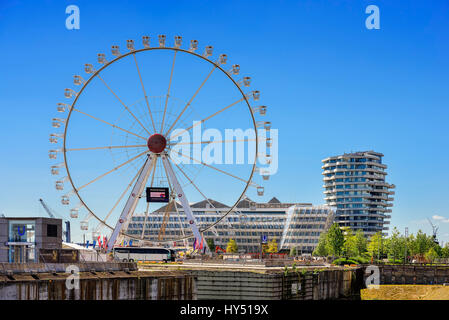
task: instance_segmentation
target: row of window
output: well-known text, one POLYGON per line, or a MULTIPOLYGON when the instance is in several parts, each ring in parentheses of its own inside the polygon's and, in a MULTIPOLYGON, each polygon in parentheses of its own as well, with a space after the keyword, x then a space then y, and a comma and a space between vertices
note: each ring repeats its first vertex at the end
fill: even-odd
POLYGON ((285 243, 318 243, 319 239, 300 239, 290 238, 292 239, 287 238, 285 241, 285 243))
POLYGON ((362 158, 351 158, 347 159, 332 159, 325 162, 326 163, 330 163, 347 162, 363 163, 367 162, 382 163, 381 160, 382 159, 362 158))
POLYGON ((322 232, 302 232, 291 231, 287 232, 286 236, 306 236, 319 237, 321 233, 322 232))

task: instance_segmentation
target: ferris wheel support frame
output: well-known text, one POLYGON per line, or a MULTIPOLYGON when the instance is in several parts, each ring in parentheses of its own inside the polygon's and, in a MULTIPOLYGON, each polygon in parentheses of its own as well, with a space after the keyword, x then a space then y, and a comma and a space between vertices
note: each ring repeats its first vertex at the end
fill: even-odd
MULTIPOLYGON (((166 153, 161 154, 161 158, 164 165, 167 170, 168 175, 173 187, 177 197, 180 201, 189 223, 191 228, 197 244, 201 243, 203 237, 198 228, 195 217, 194 217, 192 212, 187 198, 176 176, 166 153)), ((209 246, 203 243, 207 251, 209 246)))
POLYGON ((154 159, 156 159, 156 155, 148 154, 148 158, 147 158, 140 174, 133 188, 129 197, 119 218, 108 242, 107 249, 107 253, 111 252, 123 226, 127 221, 129 216, 133 213, 137 205, 138 201, 142 194, 147 181, 152 170, 154 165, 154 159))

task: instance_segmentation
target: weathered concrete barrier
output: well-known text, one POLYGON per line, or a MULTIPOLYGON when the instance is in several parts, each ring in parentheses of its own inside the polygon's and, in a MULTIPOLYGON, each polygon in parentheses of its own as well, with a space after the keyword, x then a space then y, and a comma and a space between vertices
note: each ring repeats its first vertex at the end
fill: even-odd
MULTIPOLYGON (((424 285, 441 284, 449 283, 449 266, 439 266, 407 265, 376 265, 379 269, 380 280, 380 284, 422 284, 424 285)), ((371 274, 369 273, 364 273, 364 280, 371 274)), ((366 265, 364 269, 366 269, 366 265)))
POLYGON ((88 263, 79 265, 79 287, 71 289, 66 283, 68 277, 73 277, 72 273, 66 273, 67 264, 48 264, 44 267, 40 264, 16 265, 3 264, 0 274, 0 300, 154 300, 191 300, 196 299, 194 277, 188 273, 177 271, 160 272, 150 271, 138 271, 135 263, 88 263))
POLYGON ((125 270, 134 271, 138 270, 136 263, 112 262, 79 262, 77 263, 28 263, 24 264, 14 263, 0 263, 0 275, 30 273, 65 273, 68 268, 72 266, 76 266, 80 272, 101 271, 107 272, 112 271, 123 271, 125 270))
POLYGON ((300 268, 295 271, 279 272, 221 271, 195 270, 190 272, 196 276, 196 282, 197 296, 199 300, 206 299, 263 300, 283 300, 287 299, 306 300, 347 299, 360 299, 360 290, 362 286, 363 272, 360 268, 342 269, 326 269, 303 271, 300 268))

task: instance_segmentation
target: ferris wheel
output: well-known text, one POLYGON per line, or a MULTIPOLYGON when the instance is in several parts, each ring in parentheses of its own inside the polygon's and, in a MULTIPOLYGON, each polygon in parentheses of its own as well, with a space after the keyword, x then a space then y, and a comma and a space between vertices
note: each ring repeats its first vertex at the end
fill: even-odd
MULTIPOLYGON (((112 230, 108 243, 108 252, 117 242, 117 238, 125 236, 130 239, 146 240, 145 231, 140 235, 127 233, 127 227, 135 213, 144 214, 144 230, 152 211, 159 205, 166 212, 181 209, 189 228, 176 236, 159 239, 159 243, 195 237, 197 243, 201 242, 203 232, 213 227, 234 210, 239 202, 251 192, 262 197, 265 189, 257 180, 268 180, 270 173, 256 165, 271 163, 270 147, 272 143, 269 134, 271 123, 257 118, 266 114, 267 106, 259 105, 260 91, 250 89, 251 78, 247 76, 239 78, 240 66, 235 64, 225 69, 228 56, 224 53, 213 59, 213 46, 206 46, 203 54, 198 53, 198 40, 191 40, 188 48, 183 50, 181 36, 174 37, 174 46, 168 46, 165 35, 159 35, 155 46, 150 45, 150 36, 141 37, 143 48, 137 49, 133 40, 127 40, 127 53, 121 53, 118 45, 111 47, 113 58, 108 60, 105 54, 98 53, 98 68, 86 63, 84 69, 88 77, 75 75, 73 80, 79 91, 67 87, 64 94, 72 103, 57 103, 57 111, 64 116, 52 118, 52 126, 63 131, 50 134, 50 142, 59 146, 49 151, 49 159, 61 161, 51 166, 51 174, 60 175, 55 184, 56 189, 62 191, 61 204, 71 206, 70 217, 76 219, 83 210, 86 216, 80 223, 81 230, 97 232, 104 227, 112 230), (225 197, 230 205, 217 220, 200 226, 191 209, 192 202, 205 200, 213 211, 212 198, 225 197), (158 196, 162 199, 153 203, 151 199, 158 196)), ((166 228, 160 224, 155 228, 166 228)))

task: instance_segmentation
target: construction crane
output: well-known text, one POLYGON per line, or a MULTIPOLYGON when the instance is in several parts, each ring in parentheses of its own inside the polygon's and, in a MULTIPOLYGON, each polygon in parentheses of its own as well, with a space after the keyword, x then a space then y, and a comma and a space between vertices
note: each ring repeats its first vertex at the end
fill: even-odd
POLYGON ((171 208, 173 204, 176 206, 176 204, 174 200, 171 200, 166 206, 165 211, 163 217, 163 221, 160 229, 158 235, 158 240, 161 241, 162 241, 165 235, 165 232, 166 226, 169 220, 170 212, 171 208))
POLYGON ((437 235, 438 229, 440 227, 435 226, 428 217, 427 221, 428 220, 432 228, 432 233, 433 240, 436 244, 440 244, 439 243, 437 239, 437 235))
POLYGON ((58 214, 48 207, 48 205, 42 200, 44 199, 39 199, 39 201, 46 212, 51 218, 56 218, 56 216, 57 216, 63 220, 65 224, 66 228, 65 227, 65 232, 63 232, 66 242, 69 243, 71 242, 70 222, 70 221, 64 219, 58 214))

